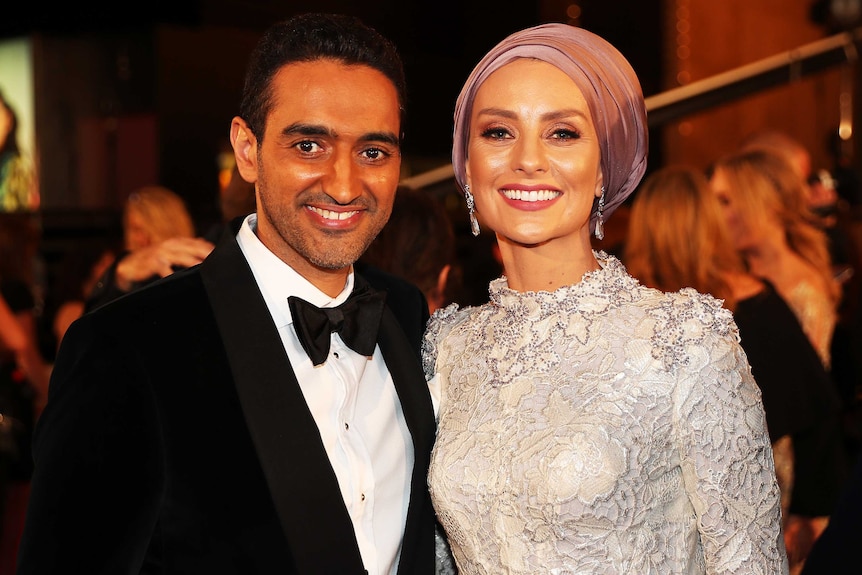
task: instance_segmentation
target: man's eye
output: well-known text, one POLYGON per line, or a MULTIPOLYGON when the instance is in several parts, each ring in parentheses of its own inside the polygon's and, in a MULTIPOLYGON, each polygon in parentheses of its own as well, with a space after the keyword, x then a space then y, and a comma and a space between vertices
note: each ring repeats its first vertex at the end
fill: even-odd
POLYGON ((363 152, 364 156, 368 159, 374 160, 379 159, 385 155, 384 151, 378 148, 369 148, 363 152))
POLYGON ((297 146, 300 151, 304 153, 313 153, 317 151, 319 147, 315 142, 311 141, 303 141, 299 143, 298 142, 297 146))

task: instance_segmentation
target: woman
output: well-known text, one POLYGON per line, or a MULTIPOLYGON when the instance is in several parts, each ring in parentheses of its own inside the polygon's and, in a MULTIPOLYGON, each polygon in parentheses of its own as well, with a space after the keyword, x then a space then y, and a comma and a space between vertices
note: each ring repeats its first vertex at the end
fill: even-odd
POLYGON ((149 247, 171 238, 191 238, 195 236, 195 228, 190 214, 183 199, 170 189, 159 186, 146 186, 130 194, 123 211, 123 231, 126 250, 134 251, 149 247))
MULTIPOLYGON (((723 206, 727 224, 736 249, 741 253, 748 269, 754 275, 769 281, 794 312, 825 368, 830 371, 832 339, 838 317, 837 311, 841 295, 840 285, 834 280, 826 235, 817 225, 814 214, 809 208, 806 184, 797 171, 781 154, 757 148, 743 150, 719 159, 712 168, 711 187, 723 206)), ((792 572, 797 572, 802 565, 810 547, 827 525, 832 505, 840 492, 841 485, 830 481, 822 484, 820 478, 823 471, 820 467, 797 466, 797 480, 805 473, 813 487, 809 492, 816 505, 801 505, 798 498, 792 500, 786 530, 792 572)), ((836 388, 830 378, 823 393, 836 394, 836 388)), ((839 475, 845 479, 847 471, 844 464, 839 475)), ((819 444, 813 444, 812 449, 823 449, 819 444)), ((833 415, 839 420, 840 412, 833 415)))
MULTIPOLYGON (((645 285, 666 291, 690 287, 723 300, 724 306, 732 312, 754 377, 761 390, 782 496, 782 516, 786 522, 791 507, 816 515, 828 515, 835 505, 845 478, 839 413, 840 401, 820 360, 793 312, 768 280, 760 279, 748 273, 727 232, 722 209, 704 174, 690 167, 673 166, 660 169, 650 175, 639 188, 631 209, 625 254, 626 268, 645 285)), ((785 538, 788 555, 799 554, 797 541, 785 538)))
POLYGON ((191 216, 181 196, 169 189, 161 186, 145 186, 131 193, 124 206, 122 217, 124 248, 102 274, 85 302, 84 311, 90 311, 161 277, 166 277, 178 269, 194 266, 202 261, 215 246, 209 241, 195 236, 195 227, 191 216))
POLYGON ((18 141, 18 118, 9 101, 0 92, 0 211, 16 212, 21 211, 31 211, 38 207, 39 200, 36 180, 33 168, 27 156, 23 153, 18 141))
POLYGON ((604 221, 635 187, 645 171, 648 126, 642 93, 633 69, 617 50, 591 32, 561 24, 546 24, 514 33, 491 50, 470 75, 456 103, 453 166, 476 223, 496 233, 506 275, 490 283, 490 303, 461 309, 455 304, 437 311, 427 329, 423 357, 432 388, 439 386, 439 426, 429 477, 433 500, 461 573, 787 573, 780 521, 780 499, 759 390, 752 379, 731 315, 716 299, 690 290, 670 295, 639 285, 613 256, 591 250, 591 229, 600 235, 604 221))
POLYGON ((712 167, 711 186, 725 209, 725 217, 736 248, 742 255, 749 270, 756 276, 770 280, 794 311, 827 370, 831 365, 830 350, 840 296, 840 285, 834 280, 826 235, 815 223, 814 215, 808 207, 805 183, 791 165, 780 155, 761 149, 739 151, 720 159, 712 167))

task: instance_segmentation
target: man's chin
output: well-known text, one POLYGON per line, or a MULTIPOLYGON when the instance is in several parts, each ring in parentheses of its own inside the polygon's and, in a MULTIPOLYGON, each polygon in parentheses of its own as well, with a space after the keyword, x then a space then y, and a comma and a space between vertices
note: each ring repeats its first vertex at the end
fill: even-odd
POLYGON ((356 252, 351 251, 346 253, 340 250, 337 253, 331 252, 323 254, 314 254, 307 258, 313 265, 321 269, 333 271, 341 270, 350 266, 361 257, 362 251, 356 252))

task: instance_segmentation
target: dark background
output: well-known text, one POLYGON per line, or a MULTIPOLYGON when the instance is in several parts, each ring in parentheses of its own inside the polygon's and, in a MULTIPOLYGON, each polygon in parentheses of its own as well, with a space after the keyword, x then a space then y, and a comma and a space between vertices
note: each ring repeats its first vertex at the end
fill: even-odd
MULTIPOLYGON (((37 35, 44 46, 41 66, 51 68, 53 54, 84 38, 100 43, 89 59, 100 59, 101 73, 89 88, 96 94, 87 113, 107 117, 152 112, 159 117, 159 182, 187 196, 199 221, 213 219, 213 199, 218 193, 213 157, 226 145, 230 118, 236 113, 244 65, 254 40, 264 28, 276 20, 309 10, 355 14, 393 40, 402 52, 408 81, 408 117, 404 147, 406 176, 448 163, 451 142, 452 112, 459 89, 474 65, 485 52, 506 35, 521 28, 548 21, 567 21, 567 2, 549 1, 494 2, 486 0, 419 2, 407 0, 380 0, 372 3, 323 0, 317 2, 209 0, 145 3, 69 2, 49 7, 46 2, 17 2, 0 20, 0 36, 37 35), (217 43, 220 35, 225 41, 214 47, 203 46, 202 37, 217 43)), ((619 1, 580 0, 580 18, 575 22, 607 38, 629 59, 641 78, 645 96, 658 92, 661 72, 660 0, 619 1)), ((37 96, 56 100, 41 107, 49 118, 56 110, 74 107, 55 95, 60 90, 44 85, 57 75, 76 73, 67 60, 44 73, 43 90, 37 83, 37 96)), ((50 175, 43 180, 45 204, 74 208, 75 190, 53 189, 50 175)), ((39 130, 41 152, 57 157, 63 150, 49 151, 45 131, 60 145, 73 146, 45 121, 39 130)), ((116 200, 131 191, 119 189, 111 197, 116 200)), ((59 187, 75 180, 72 173, 59 187)))

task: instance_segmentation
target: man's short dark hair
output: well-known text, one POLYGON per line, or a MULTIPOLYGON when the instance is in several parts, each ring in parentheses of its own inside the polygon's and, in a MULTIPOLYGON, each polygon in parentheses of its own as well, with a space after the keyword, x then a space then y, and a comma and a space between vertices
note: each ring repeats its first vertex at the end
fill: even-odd
POLYGON ((262 140, 265 123, 272 106, 272 80, 277 71, 284 65, 296 62, 310 62, 322 59, 330 59, 350 65, 364 65, 379 71, 391 80, 397 90, 403 130, 406 99, 406 84, 402 61, 393 43, 356 17, 342 14, 306 13, 275 24, 265 31, 252 53, 247 70, 241 99, 239 115, 243 118, 260 144, 262 140))

